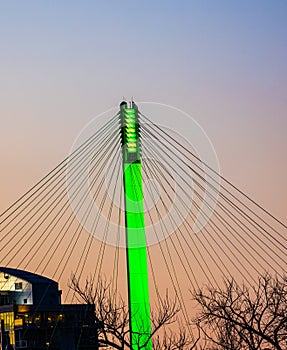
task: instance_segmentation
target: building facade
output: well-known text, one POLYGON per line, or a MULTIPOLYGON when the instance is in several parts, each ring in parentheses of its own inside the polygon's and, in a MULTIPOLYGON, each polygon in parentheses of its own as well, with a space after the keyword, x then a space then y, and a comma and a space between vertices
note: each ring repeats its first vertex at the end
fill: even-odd
POLYGON ((0 320, 1 324, 0 343, 3 350, 4 350, 9 343, 14 349, 39 350, 47 349, 56 350, 70 350, 79 349, 83 350, 94 349, 98 349, 97 336, 97 326, 94 320, 94 310, 92 305, 66 304, 61 304, 61 292, 58 287, 58 283, 52 280, 42 276, 22 270, 2 267, 0 267, 0 320))

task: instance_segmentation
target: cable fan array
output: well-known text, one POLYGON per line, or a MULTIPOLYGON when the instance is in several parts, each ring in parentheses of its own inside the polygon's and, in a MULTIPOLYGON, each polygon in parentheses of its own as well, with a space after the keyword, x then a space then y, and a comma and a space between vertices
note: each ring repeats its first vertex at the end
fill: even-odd
MULTIPOLYGON (((190 290, 200 288, 205 284, 220 287, 224 278, 232 277, 251 286, 264 271, 275 272, 281 276, 287 271, 286 226, 200 159, 198 155, 185 144, 168 133, 140 113, 142 121, 141 128, 142 164, 144 185, 147 246, 150 280, 151 308, 159 302, 167 289, 178 298, 182 311, 183 322, 189 326, 192 315, 190 290)), ((75 296, 67 286, 72 272, 79 280, 91 276, 95 283, 103 273, 110 278, 114 292, 126 296, 125 222, 121 145, 119 116, 116 115, 47 175, 0 215, 1 247, 0 265, 32 271, 58 281, 65 290, 65 301, 73 301, 75 296)))

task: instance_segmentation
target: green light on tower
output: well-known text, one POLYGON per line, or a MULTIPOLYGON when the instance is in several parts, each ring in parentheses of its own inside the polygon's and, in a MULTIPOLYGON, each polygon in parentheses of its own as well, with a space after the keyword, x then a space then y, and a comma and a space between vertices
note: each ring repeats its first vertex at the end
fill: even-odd
POLYGON ((142 181, 142 169, 140 153, 140 137, 138 109, 134 102, 127 103, 123 101, 120 106, 121 128, 123 156, 123 177, 125 193, 126 248, 127 263, 130 328, 131 343, 133 350, 144 349, 152 350, 150 311, 148 279, 148 275, 144 212, 144 199, 142 181))

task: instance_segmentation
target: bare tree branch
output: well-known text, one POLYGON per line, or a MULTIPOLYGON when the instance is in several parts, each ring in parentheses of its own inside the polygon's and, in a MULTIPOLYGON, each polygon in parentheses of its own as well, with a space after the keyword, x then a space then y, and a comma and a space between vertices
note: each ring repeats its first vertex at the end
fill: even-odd
POLYGON ((249 289, 245 284, 240 286, 232 279, 226 281, 223 289, 219 290, 209 287, 193 292, 194 299, 198 302, 201 307, 201 311, 194 320, 195 324, 202 330, 212 349, 237 350, 253 350, 258 349, 283 350, 287 350, 287 280, 286 275, 283 279, 266 274, 258 278, 258 284, 249 289))
MULTIPOLYGON (((82 285, 75 275, 72 275, 69 286, 81 300, 88 304, 94 305, 95 313, 95 321, 101 326, 98 332, 99 345, 121 350, 127 349, 131 349, 130 336, 130 324, 128 308, 121 296, 111 289, 111 283, 101 276, 95 284, 92 277, 87 278, 82 285)), ((148 342, 152 337, 153 349, 180 350, 188 350, 193 349, 198 340, 194 342, 183 326, 177 332, 168 328, 168 326, 173 324, 177 319, 177 315, 180 311, 177 300, 172 300, 169 296, 168 292, 166 291, 165 297, 161 299, 159 305, 152 310, 151 317, 152 328, 150 337, 142 344, 142 339, 145 334, 141 333, 137 334, 139 347, 141 349, 145 349, 148 342)))

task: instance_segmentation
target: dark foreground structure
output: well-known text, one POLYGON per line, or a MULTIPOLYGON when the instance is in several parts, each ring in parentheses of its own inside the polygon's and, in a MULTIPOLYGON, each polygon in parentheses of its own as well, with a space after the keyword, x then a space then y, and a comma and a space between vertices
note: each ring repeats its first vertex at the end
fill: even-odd
POLYGON ((83 350, 98 349, 97 334, 97 326, 94 320, 94 310, 92 305, 66 304, 61 304, 61 292, 58 288, 58 283, 45 277, 25 271, 16 269, 0 267, 0 316, 1 326, 0 339, 1 349, 5 349, 8 344, 11 344, 11 349, 41 350, 45 349, 56 350, 73 350, 78 349, 83 350))

